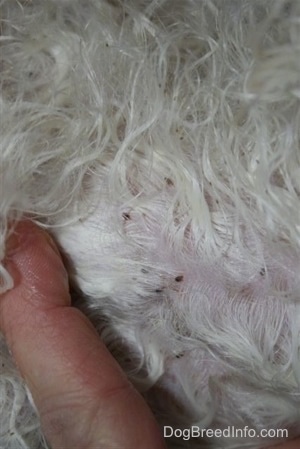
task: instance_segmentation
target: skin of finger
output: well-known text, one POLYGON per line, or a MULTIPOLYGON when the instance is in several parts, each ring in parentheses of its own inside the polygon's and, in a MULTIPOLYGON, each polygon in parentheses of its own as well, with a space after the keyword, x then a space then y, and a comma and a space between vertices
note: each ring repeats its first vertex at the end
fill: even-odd
POLYGON ((131 449, 136 446, 142 449, 154 448, 161 449, 165 447, 157 425, 150 411, 140 396, 129 383, 116 362, 109 353, 89 321, 76 309, 70 306, 71 302, 67 287, 67 274, 54 244, 49 244, 49 238, 44 232, 28 221, 17 226, 16 230, 19 240, 5 261, 6 266, 14 278, 15 287, 0 298, 0 327, 5 336, 17 365, 31 392, 40 414, 45 434, 54 448, 80 448, 131 449))

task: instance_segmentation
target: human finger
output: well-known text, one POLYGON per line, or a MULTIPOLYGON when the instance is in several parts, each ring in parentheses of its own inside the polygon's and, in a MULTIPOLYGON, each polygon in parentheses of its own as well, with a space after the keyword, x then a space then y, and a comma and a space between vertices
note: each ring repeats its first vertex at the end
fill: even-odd
POLYGON ((29 388, 39 412, 45 434, 54 449, 84 448, 127 449, 135 448, 146 449, 154 448, 161 449, 165 447, 157 425, 149 409, 139 394, 134 390, 86 317, 71 305, 66 272, 58 252, 46 233, 27 220, 18 225, 13 236, 8 243, 8 255, 6 259, 6 266, 14 278, 15 287, 0 298, 0 328, 4 333, 17 365, 29 388))

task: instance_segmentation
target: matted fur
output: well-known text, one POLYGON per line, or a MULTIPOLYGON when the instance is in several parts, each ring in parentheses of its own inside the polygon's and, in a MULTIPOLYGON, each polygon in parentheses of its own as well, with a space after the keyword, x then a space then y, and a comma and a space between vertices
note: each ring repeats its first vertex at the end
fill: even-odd
MULTIPOLYGON (((242 0, 63 0, 1 0, 1 143, 0 255, 3 260, 8 221, 27 215, 51 231, 65 254, 74 290, 74 301, 93 320, 105 342, 152 407, 160 424, 186 428, 193 424, 201 428, 250 427, 254 429, 288 428, 290 437, 300 435, 300 139, 300 1, 242 0)), ((0 341, 0 447, 4 449, 46 448, 32 401, 12 362, 3 337, 0 341)), ((250 439, 180 440, 166 440, 172 448, 201 448, 210 443, 214 449, 268 446, 270 440, 250 439)), ((1 267, 1 290, 13 287, 8 273, 1 267)))

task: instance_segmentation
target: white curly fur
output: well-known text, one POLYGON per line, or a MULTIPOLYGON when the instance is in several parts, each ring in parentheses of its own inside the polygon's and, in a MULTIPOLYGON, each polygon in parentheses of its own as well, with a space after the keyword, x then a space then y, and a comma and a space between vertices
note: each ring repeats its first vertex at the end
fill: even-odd
MULTIPOLYGON (((290 437, 300 435, 300 48, 300 3, 296 0, 69 0, 1 0, 1 98, 1 140, 0 259, 4 257, 9 222, 26 215, 52 232, 66 257, 74 292, 74 302, 93 320, 106 344, 151 405, 161 425, 225 428, 230 424, 242 429, 246 424, 255 429, 288 428, 290 437)), ((14 366, 4 341, 0 336, 0 447, 4 449, 46 448, 32 401, 14 366)), ((167 440, 172 448, 201 448, 210 443, 214 449, 266 447, 270 439, 167 440)), ((1 265, 1 291, 12 287, 10 276, 1 265)))

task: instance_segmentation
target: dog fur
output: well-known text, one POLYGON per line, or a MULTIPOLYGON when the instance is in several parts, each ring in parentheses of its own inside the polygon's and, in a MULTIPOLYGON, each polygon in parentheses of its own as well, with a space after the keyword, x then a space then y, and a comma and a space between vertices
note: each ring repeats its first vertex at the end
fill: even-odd
MULTIPOLYGON (((106 344, 152 408, 161 426, 223 429, 230 425, 240 429, 247 425, 255 430, 288 428, 290 438, 300 435, 300 16, 300 1, 238 0, 1 0, 1 98, 1 144, 0 257, 4 258, 9 223, 27 216, 50 231, 62 249, 69 271, 75 304, 90 317, 106 344)), ((0 336, 0 447, 4 449, 47 448, 32 399, 13 364, 4 340, 0 336)), ((261 448, 275 442, 269 439, 237 438, 184 440, 176 438, 165 441, 173 448, 261 448)), ((1 291, 12 287, 11 277, 1 265, 1 291)))

